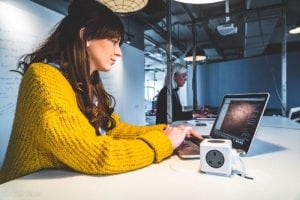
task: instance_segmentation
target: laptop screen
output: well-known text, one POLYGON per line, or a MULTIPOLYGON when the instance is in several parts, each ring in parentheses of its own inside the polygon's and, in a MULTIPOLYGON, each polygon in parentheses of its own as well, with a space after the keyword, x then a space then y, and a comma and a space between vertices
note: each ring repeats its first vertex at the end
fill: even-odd
POLYGON ((255 133, 257 128, 266 106, 269 97, 269 93, 261 93, 257 94, 241 94, 225 95, 222 102, 221 106, 218 112, 218 116, 213 126, 210 134, 212 138, 217 138, 228 139, 232 140, 232 144, 233 148, 241 150, 246 153, 247 153, 249 149, 255 133))

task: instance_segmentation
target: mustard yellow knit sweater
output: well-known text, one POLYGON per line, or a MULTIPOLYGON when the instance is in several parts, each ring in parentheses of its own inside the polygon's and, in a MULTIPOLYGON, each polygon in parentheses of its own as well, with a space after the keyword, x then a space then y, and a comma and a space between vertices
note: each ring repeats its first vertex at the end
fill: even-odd
POLYGON ((116 120, 116 127, 105 136, 97 136, 93 127, 79 109, 76 102, 75 94, 71 86, 61 73, 60 71, 53 67, 43 63, 36 63, 31 66, 25 74, 20 85, 16 111, 13 127, 5 159, 0 174, 0 183, 46 168, 68 168, 86 174, 112 174, 130 171, 147 166, 154 162, 159 162, 173 153, 172 146, 169 140, 162 131, 165 125, 160 125, 148 127, 144 126, 133 126, 120 121, 117 115, 113 115, 116 120))

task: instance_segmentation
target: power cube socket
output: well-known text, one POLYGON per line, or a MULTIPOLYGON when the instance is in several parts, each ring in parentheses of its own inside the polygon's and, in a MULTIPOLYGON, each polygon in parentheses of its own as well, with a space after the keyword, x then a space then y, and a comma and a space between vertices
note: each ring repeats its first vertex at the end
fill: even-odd
POLYGON ((206 173, 210 173, 226 175, 227 176, 231 175, 232 167, 232 144, 231 140, 221 139, 204 139, 200 144, 200 163, 201 171, 206 173))

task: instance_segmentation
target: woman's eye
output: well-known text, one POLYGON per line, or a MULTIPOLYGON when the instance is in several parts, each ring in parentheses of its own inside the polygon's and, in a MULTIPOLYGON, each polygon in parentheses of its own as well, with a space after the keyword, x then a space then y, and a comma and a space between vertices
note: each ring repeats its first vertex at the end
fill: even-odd
POLYGON ((115 39, 111 39, 111 42, 115 45, 117 45, 119 41, 115 39))

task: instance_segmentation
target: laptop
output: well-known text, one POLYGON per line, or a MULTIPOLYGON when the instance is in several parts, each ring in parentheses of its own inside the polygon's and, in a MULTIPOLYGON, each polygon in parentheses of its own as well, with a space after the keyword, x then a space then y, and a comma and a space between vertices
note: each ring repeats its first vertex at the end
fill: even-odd
MULTIPOLYGON (((269 93, 248 93, 246 94, 228 94, 223 97, 222 103, 219 108, 217 116, 213 124, 208 138, 217 139, 230 139, 232 142, 232 147, 245 156, 249 151, 253 142, 255 134, 259 125, 261 119, 266 108, 267 103, 269 98, 269 93)), ((183 159, 187 159, 200 158, 200 141, 195 138, 191 137, 184 140, 184 141, 175 151, 178 156, 183 159)))

